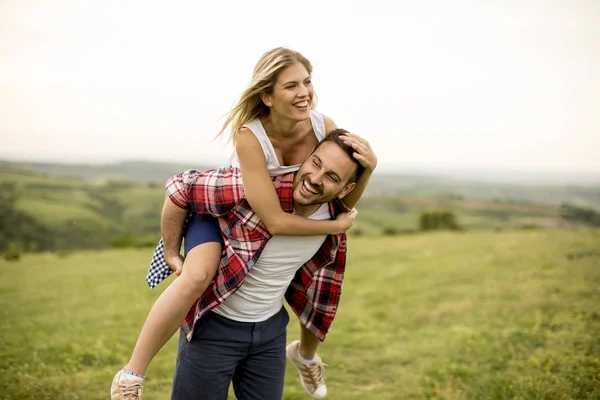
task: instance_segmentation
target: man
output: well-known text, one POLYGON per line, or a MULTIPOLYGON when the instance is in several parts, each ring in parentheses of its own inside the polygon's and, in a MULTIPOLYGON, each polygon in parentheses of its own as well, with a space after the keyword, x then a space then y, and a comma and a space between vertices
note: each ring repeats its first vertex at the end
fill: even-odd
MULTIPOLYGON (((182 326, 172 399, 226 399, 229 385, 232 380, 239 399, 280 399, 282 395, 286 352, 286 326, 289 319, 282 302, 283 294, 310 336, 324 340, 337 310, 345 265, 346 235, 295 237, 271 236, 245 200, 240 171, 233 167, 204 172, 190 171, 174 176, 167 184, 169 197, 163 213, 181 213, 181 209, 217 216, 224 240, 223 258, 213 281, 189 312, 182 326)), ((303 163, 298 172, 274 178, 274 183, 284 210, 313 219, 329 219, 347 210, 341 199, 352 190, 364 167, 353 157, 355 150, 343 142, 344 130, 337 130, 330 133, 315 149, 311 156, 303 163)), ((323 366, 319 359, 304 361, 298 350, 298 342, 293 342, 287 349, 287 355, 300 373, 303 386, 316 398, 324 398, 326 389, 323 382, 323 366)), ((194 216, 186 234, 186 263, 193 259, 194 216)))

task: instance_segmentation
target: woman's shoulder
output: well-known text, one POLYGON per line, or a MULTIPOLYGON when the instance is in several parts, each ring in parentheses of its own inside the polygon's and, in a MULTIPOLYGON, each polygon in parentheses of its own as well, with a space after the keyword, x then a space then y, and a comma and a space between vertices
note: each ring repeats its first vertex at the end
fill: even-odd
POLYGON ((261 135, 258 131, 253 130, 249 127, 243 126, 245 127, 240 128, 236 134, 236 139, 235 141, 236 145, 236 149, 240 147, 254 147, 260 144, 260 146, 264 148, 270 146, 265 146, 269 140, 267 135, 261 135))
POLYGON ((336 124, 330 117, 315 110, 311 110, 311 121, 314 129, 317 134, 319 140, 321 140, 331 131, 337 128, 336 124))
POLYGON ((248 127, 244 126, 236 133, 235 148, 232 161, 233 166, 239 167, 239 154, 242 153, 250 154, 254 157, 260 157, 260 153, 262 152, 268 167, 273 163, 274 157, 274 152, 267 136, 258 134, 248 127))
POLYGON ((243 125, 239 132, 243 131, 251 133, 255 136, 260 140, 267 137, 265 129, 260 119, 256 118, 248 122, 243 125))
POLYGON ((337 126, 333 119, 324 114, 321 114, 321 115, 323 119, 326 133, 328 133, 333 130, 338 128, 337 127, 337 126))

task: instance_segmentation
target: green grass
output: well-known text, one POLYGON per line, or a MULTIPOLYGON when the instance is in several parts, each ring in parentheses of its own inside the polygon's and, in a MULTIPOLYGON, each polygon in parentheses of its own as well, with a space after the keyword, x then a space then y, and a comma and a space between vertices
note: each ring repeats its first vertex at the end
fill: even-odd
MULTIPOLYGON (((344 399, 599 399, 600 391, 600 230, 536 230, 468 233, 443 233, 383 238, 351 238, 344 292, 337 318, 319 353, 327 364, 328 400, 344 399), (596 251, 577 258, 568 255, 591 250, 596 251)), ((113 250, 100 252, 78 252, 62 258, 56 254, 26 255, 17 263, 0 262, 0 399, 106 399, 113 374, 126 362, 147 312, 160 292, 146 288, 143 278, 151 252, 147 250, 113 250)), ((173 338, 154 360, 147 374, 145 399, 169 399, 176 344, 173 338)), ((293 368, 288 365, 284 399, 306 399, 293 368)), ((288 330, 288 341, 298 337, 298 325, 293 317, 288 330)))

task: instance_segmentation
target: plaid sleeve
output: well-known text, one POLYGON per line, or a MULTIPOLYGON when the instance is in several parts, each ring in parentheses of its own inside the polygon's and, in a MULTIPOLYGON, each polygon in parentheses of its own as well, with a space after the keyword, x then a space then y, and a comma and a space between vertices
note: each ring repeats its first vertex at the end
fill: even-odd
POLYGON ((203 171, 189 170, 176 175, 169 179, 166 184, 166 189, 170 199, 173 203, 182 208, 188 208, 193 212, 210 214, 214 216, 224 216, 233 209, 233 207, 244 199, 244 193, 240 169, 233 167, 223 167, 221 168, 203 171))

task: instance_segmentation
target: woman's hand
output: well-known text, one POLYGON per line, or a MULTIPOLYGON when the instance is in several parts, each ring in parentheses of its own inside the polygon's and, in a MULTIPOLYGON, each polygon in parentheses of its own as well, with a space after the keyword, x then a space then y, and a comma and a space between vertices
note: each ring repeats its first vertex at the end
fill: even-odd
POLYGON ((341 213, 337 216, 335 221, 337 222, 339 227, 338 232, 334 232, 333 234, 340 234, 346 232, 353 224, 358 212, 354 207, 351 211, 341 213))
POLYGON ((367 171, 373 172, 376 167, 377 163, 377 158, 370 145, 367 140, 355 134, 345 134, 341 136, 342 141, 346 144, 350 146, 355 150, 354 157, 367 171))

